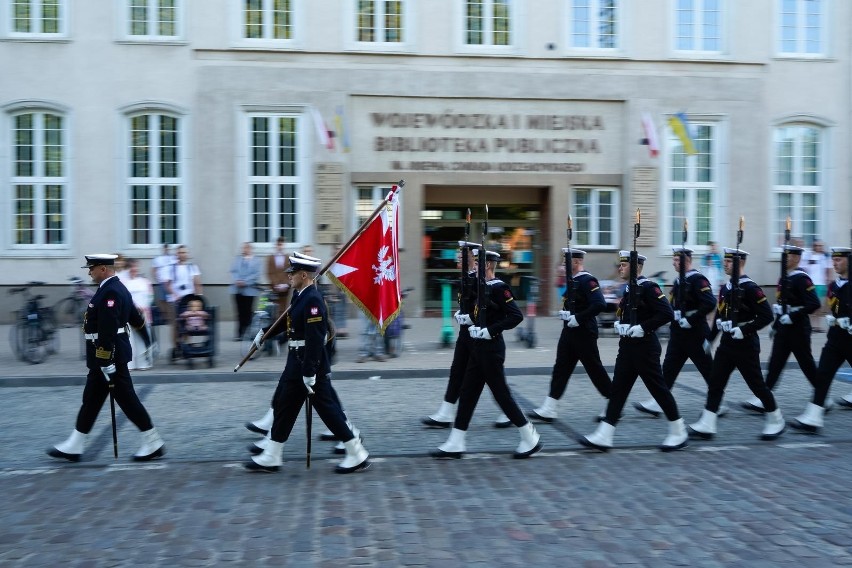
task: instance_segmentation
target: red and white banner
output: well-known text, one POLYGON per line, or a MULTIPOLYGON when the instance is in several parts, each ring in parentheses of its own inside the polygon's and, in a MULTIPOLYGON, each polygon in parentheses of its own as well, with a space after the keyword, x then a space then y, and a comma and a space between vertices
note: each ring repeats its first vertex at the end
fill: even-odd
POLYGON ((387 204, 363 229, 330 267, 326 274, 377 326, 381 334, 399 314, 401 303, 398 257, 398 240, 399 210, 398 189, 395 185, 388 197, 387 204))
POLYGON ((643 144, 645 144, 649 147, 650 157, 657 157, 659 153, 659 146, 656 127, 651 115, 646 112, 642 112, 641 120, 644 136, 643 144))

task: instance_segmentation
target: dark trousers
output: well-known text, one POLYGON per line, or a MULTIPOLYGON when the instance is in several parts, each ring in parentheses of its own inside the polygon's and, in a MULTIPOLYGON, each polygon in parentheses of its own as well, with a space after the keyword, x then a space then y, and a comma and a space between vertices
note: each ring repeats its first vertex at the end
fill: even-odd
POLYGON ((811 349, 811 328, 807 326, 802 328, 780 325, 774 337, 765 381, 768 389, 772 390, 779 380, 784 367, 791 353, 795 356, 800 368, 812 386, 816 386, 817 369, 811 349))
POLYGON ((611 392, 611 380, 601 361, 597 341, 597 337, 584 330, 563 327, 558 343, 555 363, 553 368, 549 394, 551 398, 559 400, 563 395, 566 389, 570 378, 578 362, 582 364, 593 384, 603 398, 609 399, 611 392))
POLYGON ((704 351, 703 345, 704 339, 703 332, 694 333, 673 330, 676 324, 672 324, 672 331, 662 366, 662 372, 666 386, 671 390, 687 359, 692 360, 705 382, 709 385, 710 377, 712 370, 712 357, 704 351))
POLYGON ((607 406, 605 422, 615 426, 620 418, 624 406, 637 378, 641 378, 647 389, 660 406, 669 421, 679 420, 680 415, 675 401, 664 381, 660 364, 661 347, 659 340, 654 333, 641 338, 621 338, 615 364, 610 400, 607 406))
POLYGON ((831 335, 822 350, 817 371, 817 377, 814 394, 812 402, 819 406, 824 406, 831 384, 838 370, 843 363, 847 362, 852 366, 852 336, 844 331, 842 333, 847 337, 842 337, 840 341, 833 341, 831 335))
POLYGON ((451 404, 458 402, 470 356, 471 344, 474 340, 471 339, 465 327, 460 330, 455 346, 453 358, 450 369, 448 382, 443 400, 451 404))
POLYGON ((742 347, 735 347, 725 343, 720 343, 714 357, 707 399, 705 408, 714 413, 718 412, 725 388, 734 369, 739 370, 744 380, 755 396, 760 399, 766 412, 774 412, 777 408, 776 401, 771 391, 764 382, 760 366, 759 355, 759 343, 746 338, 742 340, 734 340, 745 342, 742 347))
POLYGON ((514 425, 519 427, 526 424, 527 420, 512 396, 506 381, 504 370, 505 352, 505 345, 502 336, 489 340, 471 340, 470 354, 461 389, 457 414, 454 424, 454 428, 466 431, 484 387, 487 384, 500 408, 514 425))
POLYGON ((255 298, 254 296, 248 296, 240 294, 235 294, 234 296, 238 319, 238 324, 237 337, 242 338, 245 331, 250 325, 253 315, 253 309, 255 298))
MULTIPOLYGON (((276 442, 287 442, 294 426, 308 395, 300 372, 301 364, 291 350, 285 369, 280 378, 273 400, 273 412, 274 418, 270 438, 276 442)), ((319 417, 337 439, 346 442, 352 440, 354 436, 347 424, 339 399, 328 376, 317 375, 311 402, 319 417)))
MULTIPOLYGON (((141 431, 150 430, 153 426, 150 416, 136 394, 126 363, 116 363, 116 373, 112 376, 114 400, 130 421, 141 431)), ((100 369, 89 369, 82 399, 82 405, 79 411, 76 422, 76 430, 87 435, 90 432, 109 393, 109 384, 100 369)))

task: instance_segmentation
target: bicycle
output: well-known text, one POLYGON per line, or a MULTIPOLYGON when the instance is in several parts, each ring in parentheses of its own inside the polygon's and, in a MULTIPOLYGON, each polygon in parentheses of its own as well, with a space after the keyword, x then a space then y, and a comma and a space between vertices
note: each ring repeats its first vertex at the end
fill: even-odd
POLYGON ((15 311, 15 323, 10 330, 10 343, 17 358, 35 364, 43 362, 48 354, 55 354, 59 348, 59 337, 57 332, 56 323, 52 308, 42 306, 40 302, 44 299, 43 295, 34 295, 29 292, 29 288, 44 285, 44 282, 32 281, 25 286, 10 289, 11 294, 24 293, 24 303, 22 308, 15 311))
MULTIPOLYGON (((250 323, 242 335, 240 345, 240 352, 243 357, 250 351, 254 339, 259 330, 267 328, 271 325, 276 314, 277 306, 274 300, 271 292, 264 292, 258 299, 257 305, 250 323)), ((273 349, 278 350, 278 341, 271 339, 266 341, 262 348, 263 351, 269 355, 273 355, 273 349)))
POLYGON ((76 276, 72 276, 68 278, 71 283, 71 290, 69 296, 61 299, 53 306, 53 310, 57 323, 62 327, 82 326, 85 313, 89 303, 94 293, 89 287, 85 285, 82 278, 76 276))

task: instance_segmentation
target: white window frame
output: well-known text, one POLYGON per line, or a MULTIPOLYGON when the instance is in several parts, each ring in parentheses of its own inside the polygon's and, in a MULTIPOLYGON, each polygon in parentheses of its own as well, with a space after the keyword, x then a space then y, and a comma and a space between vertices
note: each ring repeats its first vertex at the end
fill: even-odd
POLYGON ((124 127, 122 136, 124 155, 121 183, 124 207, 122 215, 126 222, 122 232, 126 248, 143 251, 159 251, 163 244, 187 243, 189 223, 188 216, 190 209, 187 178, 187 119, 183 110, 169 105, 158 106, 147 103, 140 105, 136 105, 123 109, 122 115, 124 127), (148 175, 143 177, 134 177, 132 169, 133 159, 133 135, 132 122, 134 118, 146 115, 154 119, 147 129, 149 142, 148 175), (164 115, 177 121, 176 143, 177 147, 177 177, 165 177, 161 175, 160 146, 161 119, 164 115), (148 231, 150 235, 148 243, 134 243, 134 206, 133 187, 144 185, 149 187, 148 231), (161 206, 164 199, 163 190, 164 186, 177 186, 177 204, 175 234, 174 238, 162 239, 163 228, 160 224, 162 213, 161 206))
POLYGON ((771 198, 770 208, 772 220, 771 238, 773 251, 780 251, 783 240, 786 218, 789 213, 792 223, 792 235, 804 237, 806 246, 810 246, 812 238, 822 238, 825 231, 824 207, 828 195, 827 186, 829 168, 827 164, 829 153, 827 149, 829 129, 823 124, 798 120, 791 120, 776 124, 772 130, 771 175, 771 198), (788 128, 797 129, 794 139, 792 174, 792 185, 779 185, 778 155, 780 131, 788 128), (819 181, 816 185, 805 185, 803 181, 804 167, 804 154, 802 150, 804 129, 812 129, 819 135, 816 157, 817 165, 815 171, 819 181), (813 207, 815 215, 806 221, 816 224, 812 232, 804 233, 806 220, 804 198, 805 194, 817 194, 817 202, 813 207), (780 194, 791 194, 792 204, 782 209, 779 203, 780 194))
MULTIPOLYGON (((312 191, 313 166, 309 152, 316 141, 312 127, 312 119, 308 107, 288 108, 277 109, 244 109, 242 124, 243 147, 240 170, 244 172, 243 197, 244 208, 243 241, 252 242, 261 250, 273 243, 282 234, 278 219, 281 212, 276 206, 280 204, 281 195, 276 193, 269 198, 273 207, 269 211, 268 239, 255 240, 257 228, 253 221, 253 185, 258 184, 267 184, 275 186, 274 191, 280 192, 281 186, 287 184, 295 185, 294 235, 283 235, 292 248, 298 248, 312 243, 313 233, 313 215, 314 203, 312 191), (294 118, 296 122, 296 147, 295 156, 296 170, 295 175, 253 175, 252 130, 252 123, 255 118, 266 118, 274 121, 280 118, 294 118)), ((270 167, 274 165, 273 159, 279 148, 277 137, 271 135, 271 141, 269 145, 270 167)))
POLYGON ((175 20, 175 35, 164 35, 150 32, 155 31, 159 32, 159 21, 157 17, 161 0, 137 0, 146 4, 147 16, 146 22, 148 34, 132 34, 132 0, 121 0, 124 4, 124 10, 118 12, 123 16, 121 26, 123 39, 129 42, 150 43, 168 43, 183 42, 184 36, 184 24, 185 4, 184 0, 174 0, 175 20))
MULTIPOLYGON (((354 51, 399 52, 407 52, 413 49, 414 42, 412 37, 415 27, 412 21, 414 14, 413 4, 414 0, 401 0, 402 36, 402 42, 389 42, 384 40, 362 41, 358 39, 358 27, 359 23, 358 12, 359 0, 347 0, 346 26, 345 43, 347 50, 354 51)), ((386 33, 386 28, 378 23, 384 21, 385 0, 371 0, 376 4, 376 25, 373 32, 377 35, 386 33)))
POLYGON ((795 14, 795 37, 796 49, 792 51, 785 51, 784 42, 784 11, 785 0, 776 0, 776 21, 775 32, 777 36, 776 47, 777 56, 783 58, 805 58, 814 59, 828 57, 829 28, 830 0, 819 0, 822 10, 819 20, 819 50, 815 52, 808 52, 806 35, 807 25, 806 5, 813 0, 791 0, 796 3, 795 14))
POLYGON ((694 117, 688 118, 694 141, 700 154, 700 142, 695 140, 695 133, 702 127, 711 127, 711 139, 712 143, 709 164, 712 174, 712 181, 699 181, 697 178, 699 155, 684 155, 686 162, 686 181, 673 181, 674 150, 682 145, 667 123, 665 131, 665 157, 662 181, 664 212, 659 218, 667 220, 667 224, 661 228, 660 241, 667 252, 672 247, 682 245, 681 237, 684 214, 675 214, 672 193, 674 189, 686 189, 685 216, 688 222, 688 235, 687 246, 698 251, 706 251, 708 241, 713 241, 718 231, 719 218, 725 216, 718 213, 724 200, 724 182, 726 173, 723 167, 724 159, 726 127, 721 120, 694 117), (709 221, 708 236, 697 239, 699 225, 697 192, 703 189, 711 190, 711 200, 708 213, 706 217, 709 221))
POLYGON ((261 49, 303 49, 305 18, 305 0, 291 0, 293 33, 290 39, 276 39, 271 37, 271 23, 273 0, 261 0, 263 15, 263 38, 251 38, 245 37, 246 19, 245 0, 237 0, 230 5, 234 11, 231 21, 235 23, 233 32, 234 46, 238 48, 261 49))
POLYGON ((58 32, 45 32, 41 31, 44 0, 28 0, 30 7, 30 29, 36 31, 22 32, 15 31, 15 17, 14 13, 16 1, 28 1, 26 0, 1 0, 3 14, 0 21, 6 21, 6 37, 13 39, 44 41, 67 39, 69 27, 69 0, 58 0, 58 32))
POLYGON ((672 28, 672 49, 675 54, 688 56, 693 55, 718 55, 724 52, 726 39, 727 0, 718 0, 718 49, 704 49, 704 42, 708 39, 704 34, 705 27, 706 5, 709 0, 691 0, 694 6, 691 10, 693 26, 693 33, 689 38, 692 43, 692 48, 683 48, 678 46, 679 32, 679 15, 681 11, 680 4, 682 0, 671 0, 672 28))
POLYGON ((52 105, 35 102, 27 102, 8 107, 3 127, 8 131, 9 157, 0 169, 0 173, 8 167, 8 191, 4 192, 4 197, 0 202, 0 212, 8 224, 8 230, 3 232, 0 241, 5 247, 4 256, 27 256, 37 251, 39 255, 52 256, 65 254, 71 245, 71 206, 72 200, 70 146, 70 122, 68 110, 52 105), (15 165, 16 142, 15 135, 15 120, 18 115, 34 114, 33 135, 33 152, 32 159, 35 171, 29 176, 17 176, 15 165), (61 164, 62 176, 46 176, 44 169, 45 165, 44 136, 44 117, 48 114, 58 116, 62 119, 61 140, 62 155, 61 164), (15 189, 17 185, 34 185, 33 210, 33 243, 17 243, 15 216, 15 189), (48 213, 45 207, 46 197, 45 192, 48 185, 62 185, 62 195, 59 213, 64 221, 61 227, 62 237, 61 242, 47 243, 45 235, 46 227, 45 218, 48 213))
POLYGON ((615 44, 612 48, 599 46, 601 37, 599 33, 601 3, 606 0, 581 0, 590 4, 590 46, 575 46, 574 23, 575 25, 574 12, 579 0, 566 0, 565 9, 564 45, 568 46, 565 53, 571 54, 596 55, 608 55, 617 54, 623 52, 625 9, 625 2, 621 0, 614 0, 614 5, 616 21, 615 28, 615 44))
POLYGON ((456 20, 458 24, 457 42, 458 42, 457 52, 464 54, 499 55, 517 55, 521 53, 521 47, 524 41, 522 36, 524 28, 524 11, 519 7, 520 0, 507 0, 510 26, 509 33, 510 41, 509 45, 493 45, 493 25, 494 0, 483 0, 485 11, 484 19, 485 27, 483 34, 490 38, 488 43, 478 44, 467 44, 467 0, 456 0, 456 20))
POLYGON ((618 250, 620 246, 620 232, 621 188, 617 187, 597 186, 584 186, 571 187, 570 200, 570 209, 573 222, 573 236, 572 245, 588 250, 618 250), (602 193, 609 193, 613 196, 610 205, 612 211, 611 222, 611 244, 601 244, 600 212, 601 202, 600 197, 602 193), (590 205, 591 213, 588 218, 589 228, 588 226, 589 242, 585 242, 580 236, 583 232, 582 227, 583 220, 587 218, 579 215, 577 195, 578 191, 591 191, 591 201, 590 205))
MULTIPOLYGON (((391 189, 392 185, 382 185, 367 183, 352 183, 352 214, 350 217, 350 224, 352 228, 350 233, 354 233, 369 216, 387 196, 391 189), (360 195, 361 190, 366 190, 371 192, 369 212, 366 208, 362 211, 367 215, 362 217, 359 210, 359 206, 361 202, 360 195)), ((398 243, 398 247, 401 251, 404 250, 404 228, 405 222, 403 213, 403 208, 404 192, 397 192, 397 198, 399 205, 399 226, 397 231, 398 243)))

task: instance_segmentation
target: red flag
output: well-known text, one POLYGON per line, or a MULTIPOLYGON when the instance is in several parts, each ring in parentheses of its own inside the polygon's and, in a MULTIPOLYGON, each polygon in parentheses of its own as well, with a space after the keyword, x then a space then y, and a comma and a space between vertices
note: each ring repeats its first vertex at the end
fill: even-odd
POLYGON ((377 326, 381 335, 399 313, 401 302, 398 257, 398 193, 395 187, 389 195, 387 204, 339 256, 329 269, 327 275, 377 326))

